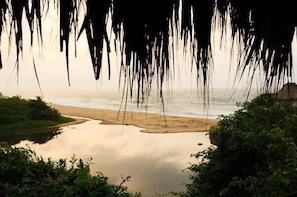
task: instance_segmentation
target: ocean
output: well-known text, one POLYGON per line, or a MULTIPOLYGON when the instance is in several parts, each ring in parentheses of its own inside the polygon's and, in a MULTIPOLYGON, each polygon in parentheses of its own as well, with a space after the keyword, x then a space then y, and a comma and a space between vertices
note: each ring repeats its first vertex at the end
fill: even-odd
POLYGON ((201 92, 194 90, 180 90, 164 91, 162 99, 158 91, 152 91, 148 97, 141 99, 137 103, 137 96, 136 92, 132 97, 126 95, 121 91, 114 90, 92 91, 50 92, 44 95, 44 101, 51 103, 63 105, 89 108, 115 110, 125 111, 123 110, 154 113, 165 115, 171 115, 189 117, 217 118, 221 115, 227 115, 232 113, 238 109, 237 103, 241 103, 248 101, 256 96, 256 91, 251 91, 249 95, 247 90, 239 89, 235 90, 223 89, 214 89, 208 94, 208 98, 204 98, 201 92))

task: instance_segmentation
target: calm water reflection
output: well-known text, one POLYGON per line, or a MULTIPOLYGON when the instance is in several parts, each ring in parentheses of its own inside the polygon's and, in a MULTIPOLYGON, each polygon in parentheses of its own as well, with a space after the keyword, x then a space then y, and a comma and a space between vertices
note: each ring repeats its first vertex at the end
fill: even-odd
POLYGON ((47 142, 55 137, 61 133, 61 130, 58 128, 43 128, 42 130, 38 129, 33 129, 14 131, 8 130, 10 131, 1 131, 0 141, 2 141, 6 142, 10 145, 14 145, 19 143, 24 140, 32 141, 34 143, 43 144, 47 142))
POLYGON ((209 137, 204 133, 187 133, 165 134, 153 134, 141 133, 137 127, 127 126, 101 125, 99 121, 90 120, 82 124, 68 126, 61 129, 62 133, 55 138, 44 144, 39 144, 28 141, 22 141, 15 146, 23 146, 27 145, 36 151, 37 155, 41 155, 45 158, 49 157, 55 160, 62 158, 70 159, 73 155, 86 161, 92 157, 91 173, 101 172, 108 177, 110 182, 118 184, 121 182, 121 176, 131 176, 131 180, 126 185, 131 192, 135 191, 142 192, 144 197, 156 196, 156 194, 163 194, 172 191, 180 191, 185 189, 183 183, 188 182, 188 172, 182 172, 190 163, 196 161, 189 155, 210 146, 209 137), (204 144, 198 147, 197 143, 204 144))

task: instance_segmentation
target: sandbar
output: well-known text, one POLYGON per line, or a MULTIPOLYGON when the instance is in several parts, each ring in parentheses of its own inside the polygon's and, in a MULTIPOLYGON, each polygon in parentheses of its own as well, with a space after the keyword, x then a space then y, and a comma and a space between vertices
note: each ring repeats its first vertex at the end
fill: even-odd
POLYGON ((141 132, 154 133, 168 133, 191 132, 205 132, 210 130, 210 128, 216 126, 218 121, 217 119, 202 118, 190 117, 185 117, 168 115, 154 114, 156 113, 140 112, 124 111, 108 110, 98 109, 67 106, 49 103, 47 104, 57 110, 63 115, 78 117, 83 117, 103 121, 99 124, 118 125, 132 125, 141 128, 141 132))

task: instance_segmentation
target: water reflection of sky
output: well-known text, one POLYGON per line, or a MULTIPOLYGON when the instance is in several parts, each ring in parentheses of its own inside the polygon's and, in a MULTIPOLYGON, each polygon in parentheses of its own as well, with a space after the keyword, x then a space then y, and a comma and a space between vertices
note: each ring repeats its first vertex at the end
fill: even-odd
POLYGON ((45 158, 49 157, 55 160, 61 158, 70 159, 73 155, 86 161, 92 157, 91 173, 95 174, 97 172, 101 172, 108 177, 110 182, 118 184, 122 181, 121 176, 131 176, 131 180, 126 185, 131 192, 137 191, 142 192, 144 197, 153 196, 157 193, 162 194, 172 191, 180 191, 185 189, 183 183, 188 182, 188 172, 183 170, 188 167, 190 162, 197 162, 189 155, 206 148, 210 145, 207 133, 186 133, 164 134, 155 134, 141 133, 137 127, 130 126, 100 125, 99 121, 91 120, 81 124, 68 126, 62 128, 62 133, 45 144, 34 144, 28 141, 23 141, 15 146, 25 146, 27 145, 36 151, 37 155, 41 155, 45 158), (203 142, 201 146, 196 145, 203 142))

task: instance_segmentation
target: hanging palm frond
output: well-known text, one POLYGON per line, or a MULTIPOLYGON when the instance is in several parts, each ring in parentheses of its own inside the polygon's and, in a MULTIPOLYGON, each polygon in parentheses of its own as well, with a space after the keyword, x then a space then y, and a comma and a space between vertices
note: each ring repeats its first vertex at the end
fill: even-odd
POLYGON ((102 62, 103 47, 104 39, 107 46, 108 65, 109 71, 110 71, 110 63, 109 59, 110 47, 109 39, 108 37, 106 28, 108 15, 110 10, 111 2, 110 0, 106 0, 98 1, 94 0, 90 0, 86 2, 87 8, 86 14, 79 35, 85 30, 86 32, 91 58, 93 64, 93 68, 96 80, 99 79, 102 62))
MULTIPOLYGON (((174 64, 175 48, 172 40, 173 30, 179 34, 177 39, 183 42, 186 49, 189 40, 191 44, 190 54, 197 71, 197 77, 202 79, 204 87, 207 87, 210 79, 209 71, 212 66, 212 56, 211 35, 214 30, 214 16, 219 16, 221 32, 224 33, 227 27, 228 17, 231 23, 231 38, 235 44, 240 45, 241 49, 238 53, 238 66, 244 72, 248 70, 253 72, 257 67, 262 67, 265 73, 266 85, 270 88, 274 83, 279 84, 284 77, 290 78, 292 74, 292 43, 297 21, 297 16, 292 1, 274 1, 262 0, 261 2, 254 0, 144 0, 61 0, 56 0, 54 9, 59 8, 56 13, 60 15, 60 50, 65 51, 67 71, 69 79, 69 37, 71 33, 77 38, 85 31, 87 38, 95 78, 99 80, 102 63, 102 56, 105 45, 107 49, 109 76, 111 66, 109 61, 110 45, 110 38, 107 32, 108 19, 111 15, 113 33, 117 42, 115 49, 120 53, 122 73, 126 73, 126 81, 132 89, 135 85, 138 89, 137 98, 144 94, 146 88, 151 89, 153 79, 157 79, 158 85, 161 90, 164 81, 168 76, 168 72, 174 64), (85 5, 84 13, 80 15, 78 11, 81 4, 85 5), (81 19, 82 27, 77 27, 81 19), (83 16, 82 20, 79 16, 83 16)), ((50 0, 0 0, 0 36, 1 38, 3 26, 8 25, 7 21, 11 21, 11 30, 15 37, 15 43, 17 51, 17 63, 22 49, 23 34, 22 29, 22 21, 24 12, 29 25, 31 40, 33 45, 33 34, 36 30, 42 43, 42 24, 41 20, 43 7, 48 5, 50 0), (33 28, 36 23, 38 28, 33 28)))
POLYGON ((69 67, 69 41, 70 33, 73 32, 75 36, 78 22, 78 17, 77 19, 78 13, 78 4, 79 4, 77 0, 61 0, 60 2, 59 0, 60 6, 60 51, 63 51, 65 48, 66 63, 68 78, 68 82, 70 86, 69 67))
POLYGON ((112 19, 113 25, 113 30, 116 37, 120 41, 120 50, 121 58, 126 58, 121 60, 124 73, 131 73, 128 77, 130 80, 131 88, 133 88, 134 81, 138 88, 137 99, 140 100, 140 96, 144 94, 146 88, 150 89, 153 77, 157 75, 160 87, 162 86, 165 75, 170 66, 169 48, 171 45, 169 42, 170 31, 169 33, 169 25, 172 25, 172 21, 175 17, 173 15, 178 13, 177 8, 178 1, 174 0, 166 0, 162 1, 154 0, 149 1, 127 0, 114 0, 113 5, 113 15, 112 19))
MULTIPOLYGON (((218 11, 224 16, 226 13, 230 13, 232 33, 233 41, 236 36, 240 37, 240 43, 243 48, 243 52, 240 54, 241 58, 238 66, 243 68, 243 72, 247 69, 253 70, 260 65, 264 69, 266 84, 268 88, 274 84, 279 85, 284 77, 291 78, 292 76, 292 44, 297 22, 295 7, 291 1, 274 1, 262 0, 261 2, 254 0, 217 0, 218 11)), ((226 22, 224 17, 221 17, 222 23, 226 22)))
MULTIPOLYGON (((4 0, 0 0, 0 47, 1 45, 1 37, 4 26, 7 25, 6 22, 6 14, 8 7, 7 2, 4 0)), ((2 61, 1 48, 0 51, 0 70, 3 66, 2 61)))

